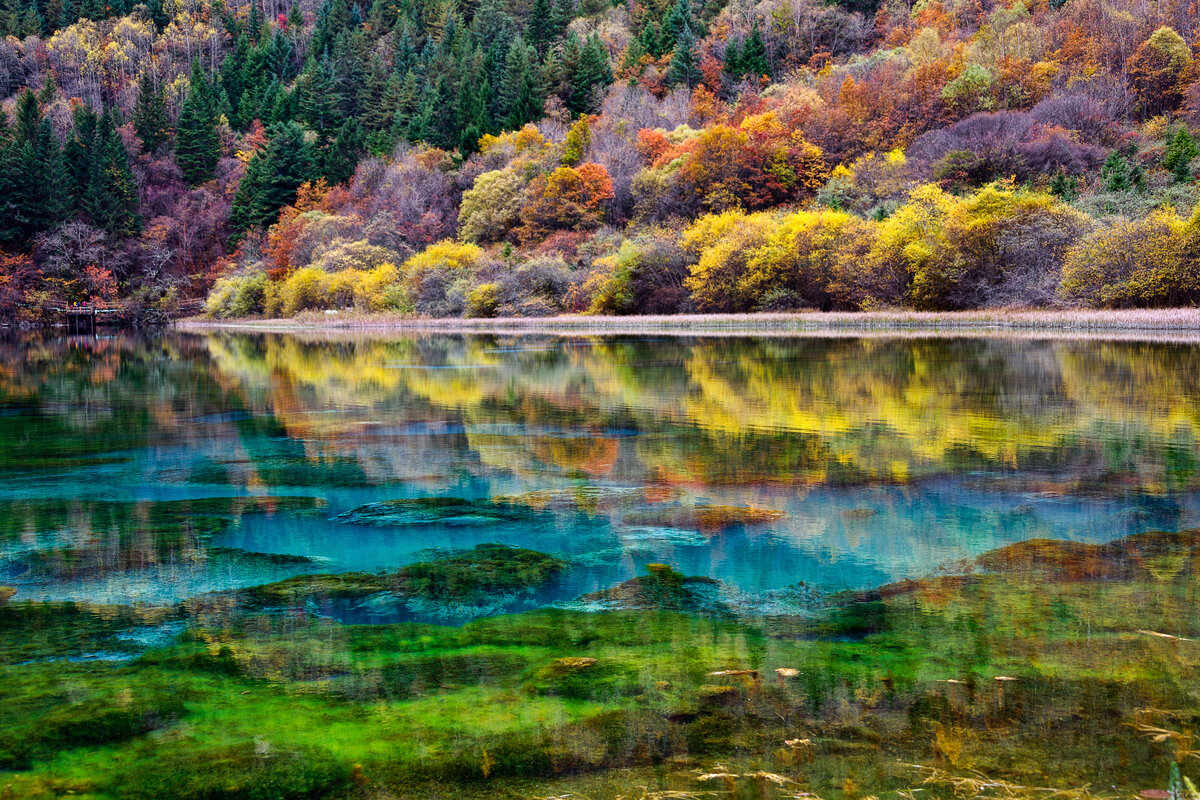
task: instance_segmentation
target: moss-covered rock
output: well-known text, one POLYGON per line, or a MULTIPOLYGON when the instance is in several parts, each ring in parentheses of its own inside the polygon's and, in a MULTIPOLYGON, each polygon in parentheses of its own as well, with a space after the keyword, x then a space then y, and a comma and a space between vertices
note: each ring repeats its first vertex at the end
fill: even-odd
POLYGON ((724 610, 715 595, 720 585, 718 581, 706 577, 686 576, 666 564, 647 564, 645 568, 648 574, 631 579, 611 588, 582 596, 579 600, 589 603, 599 603, 623 609, 656 609, 686 611, 707 611, 724 610))
POLYGON ((336 599, 360 599, 382 593, 389 593, 398 597, 445 603, 473 604, 536 591, 567 569, 567 562, 541 552, 499 544, 481 544, 469 551, 447 554, 441 557, 412 564, 390 573, 352 573, 300 575, 276 582, 241 590, 242 596, 253 603, 267 605, 291 605, 311 600, 336 599))

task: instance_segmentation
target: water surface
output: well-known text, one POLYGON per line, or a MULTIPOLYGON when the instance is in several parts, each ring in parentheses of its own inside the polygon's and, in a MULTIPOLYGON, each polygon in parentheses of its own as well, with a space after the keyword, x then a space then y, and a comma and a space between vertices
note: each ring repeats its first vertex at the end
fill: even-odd
POLYGON ((499 541, 569 558, 580 567, 551 600, 562 601, 631 577, 646 563, 664 562, 754 595, 803 583, 821 590, 861 589, 942 572, 995 548, 1036 537, 1100 543, 1143 531, 1187 529, 1197 522, 1198 353, 1192 345, 1091 341, 916 338, 756 338, 409 336, 328 338, 216 333, 7 342, 0 384, 0 578, 24 598, 158 604, 306 572, 394 569, 442 549, 499 541), (514 498, 532 508, 529 518, 474 524, 359 523, 350 512, 367 504, 420 497, 514 498), (187 503, 237 497, 257 500, 205 509, 187 503))

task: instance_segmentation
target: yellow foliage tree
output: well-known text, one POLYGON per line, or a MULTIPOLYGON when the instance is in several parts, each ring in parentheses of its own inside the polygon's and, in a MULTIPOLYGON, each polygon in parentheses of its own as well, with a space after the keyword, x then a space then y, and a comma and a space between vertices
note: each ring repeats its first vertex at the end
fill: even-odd
POLYGON ((1195 242, 1200 224, 1195 216, 1187 224, 1171 209, 1160 209, 1139 220, 1118 219, 1083 238, 1068 252, 1063 266, 1060 295, 1065 301, 1097 307, 1165 306, 1196 302, 1200 297, 1200 276, 1195 258, 1187 256, 1195 242))

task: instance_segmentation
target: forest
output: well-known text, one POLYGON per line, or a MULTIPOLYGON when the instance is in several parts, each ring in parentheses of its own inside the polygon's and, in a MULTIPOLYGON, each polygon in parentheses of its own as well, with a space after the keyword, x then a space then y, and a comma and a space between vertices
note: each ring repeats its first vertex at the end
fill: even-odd
POLYGON ((1200 65, 1194 57, 1200 15, 1184 0, 915 0, 209 0, 1 0, 0 25, 0 321, 35 325, 65 303, 103 304, 134 325, 202 311, 213 317, 290 316, 314 309, 456 317, 832 310, 1179 306, 1200 302, 1200 216, 1196 216, 1200 65))

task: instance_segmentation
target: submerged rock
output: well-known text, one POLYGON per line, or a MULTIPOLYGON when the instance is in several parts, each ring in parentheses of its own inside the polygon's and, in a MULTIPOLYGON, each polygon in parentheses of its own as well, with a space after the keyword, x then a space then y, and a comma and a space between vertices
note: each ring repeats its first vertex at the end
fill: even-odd
POLYGON ((255 602, 268 605, 292 604, 321 599, 359 600, 369 608, 388 608, 392 597, 418 603, 423 610, 430 610, 433 603, 485 607, 496 611, 541 588, 567 568, 565 561, 538 551, 492 543, 478 545, 473 550, 446 554, 438 558, 412 564, 390 573, 351 573, 303 575, 243 590, 241 595, 255 602))
MULTIPOLYGON (((1051 579, 1068 581, 1135 578, 1139 573, 1157 568, 1156 561, 1193 555, 1200 550, 1200 529, 1174 532, 1154 531, 1136 534, 1099 545, 1057 540, 1032 539, 984 553, 975 560, 979 567, 989 572, 1043 574, 1051 579)), ((1184 558, 1176 569, 1183 570, 1188 559, 1184 558)))
POLYGON ((717 611, 726 609, 714 598, 721 583, 711 578, 696 576, 686 576, 665 564, 646 564, 647 574, 631 579, 611 588, 582 596, 580 600, 586 603, 598 603, 608 606, 625 609, 656 609, 690 611, 717 611))
POLYGON ((305 556, 289 554, 257 552, 231 547, 218 546, 208 548, 206 552, 210 558, 219 558, 233 561, 271 565, 299 565, 320 563, 319 560, 305 556))
POLYGON ((656 526, 678 528, 694 528, 704 534, 712 535, 721 533, 735 527, 764 524, 781 519, 787 515, 781 511, 751 506, 702 505, 676 505, 630 514, 623 521, 630 526, 656 526))
POLYGON ((348 523, 387 526, 438 524, 458 526, 472 526, 493 525, 499 523, 528 523, 542 521, 541 512, 528 506, 516 505, 503 500, 472 500, 448 497, 430 497, 424 498, 400 499, 362 505, 334 517, 338 521, 348 523))

